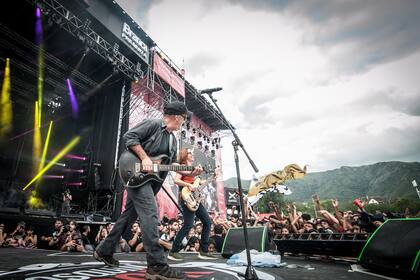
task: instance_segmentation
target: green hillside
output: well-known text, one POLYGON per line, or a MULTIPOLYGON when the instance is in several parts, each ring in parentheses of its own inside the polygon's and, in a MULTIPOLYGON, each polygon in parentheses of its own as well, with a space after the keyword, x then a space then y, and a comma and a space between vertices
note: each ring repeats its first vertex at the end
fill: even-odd
MULTIPOLYGON (((311 200, 311 196, 316 193, 323 199, 330 198, 337 198, 341 200, 351 200, 355 198, 364 196, 385 198, 385 200, 399 198, 417 198, 417 194, 411 182, 415 179, 420 186, 420 162, 380 162, 375 164, 356 167, 352 167, 344 166, 338 169, 321 172, 308 173, 303 180, 290 181, 286 183, 294 193, 286 198, 300 202, 311 200)), ((237 185, 236 178, 231 178, 225 181, 225 187, 230 188, 237 185)), ((250 181, 244 180, 243 186, 248 186, 250 181)))

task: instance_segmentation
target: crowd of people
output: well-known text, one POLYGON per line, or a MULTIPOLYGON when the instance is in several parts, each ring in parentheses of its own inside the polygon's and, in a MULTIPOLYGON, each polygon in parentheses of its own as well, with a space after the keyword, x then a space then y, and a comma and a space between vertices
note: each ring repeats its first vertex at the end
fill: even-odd
MULTIPOLYGON (((331 203, 335 212, 332 213, 324 209, 319 201, 319 197, 315 196, 314 199, 318 217, 313 217, 309 214, 297 211, 294 204, 287 205, 282 209, 270 201, 271 215, 265 216, 257 214, 248 207, 247 226, 267 226, 270 238, 277 238, 281 235, 312 233, 371 233, 388 218, 415 217, 407 213, 401 214, 377 211, 373 213, 366 212, 363 205, 358 201, 359 207, 357 211, 345 210, 340 210, 338 200, 333 199, 331 203)), ((114 223, 108 223, 100 226, 95 234, 91 233, 91 227, 87 224, 78 225, 75 220, 70 220, 66 225, 62 219, 56 219, 54 226, 49 235, 38 236, 33 226, 27 226, 25 222, 18 222, 14 230, 6 231, 5 224, 0 222, 0 247, 33 248, 49 248, 55 250, 78 252, 92 252, 107 236, 112 229, 114 223)), ((229 212, 228 218, 223 218, 216 212, 210 214, 212 220, 208 245, 208 251, 213 253, 222 251, 224 239, 230 227, 242 227, 242 220, 238 208, 234 207, 229 212)), ((159 243, 168 253, 172 250, 174 241, 185 221, 181 214, 179 217, 170 219, 165 216, 159 221, 159 232, 160 238, 159 243)), ((121 237, 115 252, 145 252, 142 237, 142 229, 137 221, 131 225, 131 231, 124 234, 125 238, 121 237)), ((199 252, 201 236, 203 231, 203 223, 197 218, 191 228, 180 243, 180 252, 199 252)))

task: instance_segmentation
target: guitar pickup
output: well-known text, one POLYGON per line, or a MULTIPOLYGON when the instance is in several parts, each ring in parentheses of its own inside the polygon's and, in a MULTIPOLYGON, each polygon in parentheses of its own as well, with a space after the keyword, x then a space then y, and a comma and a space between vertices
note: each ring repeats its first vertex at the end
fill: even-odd
POLYGON ((142 167, 141 164, 142 163, 135 163, 135 173, 139 173, 140 172, 142 167))
POLYGON ((156 173, 159 171, 159 167, 158 164, 153 164, 153 172, 156 173))

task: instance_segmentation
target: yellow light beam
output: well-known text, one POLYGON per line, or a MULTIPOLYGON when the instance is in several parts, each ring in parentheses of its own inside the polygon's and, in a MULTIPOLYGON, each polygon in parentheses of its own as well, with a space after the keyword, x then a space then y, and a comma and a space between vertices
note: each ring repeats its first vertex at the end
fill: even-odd
POLYGON ((39 128, 42 122, 41 118, 42 112, 42 104, 43 90, 44 64, 44 55, 43 44, 41 44, 39 49, 38 58, 38 103, 39 109, 38 122, 39 128))
MULTIPOLYGON (((45 160, 48 148, 51 131, 53 122, 51 120, 50 123, 46 138, 45 143, 43 149, 42 155, 40 161, 39 167, 37 172, 39 172, 44 168, 45 164, 45 160)), ((36 189, 37 189, 39 184, 41 181, 41 179, 36 182, 36 189)), ((38 127, 34 129, 36 131, 41 129, 38 127)))
POLYGON ((1 101, 0 112, 1 112, 0 119, 0 137, 6 136, 10 132, 12 128, 12 121, 13 117, 12 110, 12 104, 10 98, 11 85, 10 80, 10 60, 8 57, 6 60, 6 65, 4 73, 4 77, 2 87, 1 96, 0 103, 1 101))
POLYGON ((39 108, 38 101, 35 102, 35 107, 34 126, 34 130, 33 149, 33 158, 32 156, 33 162, 33 166, 36 174, 37 170, 37 167, 36 169, 37 164, 41 157, 41 132, 40 130, 38 120, 39 122, 39 108))
POLYGON ((45 160, 48 148, 50 137, 53 121, 50 121, 50 123, 46 138, 45 143, 43 149, 43 151, 39 168, 39 170, 38 172, 42 170, 43 169, 45 164, 45 160))
POLYGON ((68 153, 74 146, 78 144, 80 140, 80 136, 77 136, 66 145, 47 165, 22 189, 25 190, 31 185, 38 179, 49 169, 54 165, 54 163, 61 159, 64 155, 68 153))

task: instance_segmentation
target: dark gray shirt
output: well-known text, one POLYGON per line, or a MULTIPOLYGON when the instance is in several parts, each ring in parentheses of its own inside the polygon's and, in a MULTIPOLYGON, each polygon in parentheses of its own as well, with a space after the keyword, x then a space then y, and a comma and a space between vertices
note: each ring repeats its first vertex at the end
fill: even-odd
POLYGON ((123 139, 127 148, 134 145, 140 144, 145 151, 149 155, 147 156, 153 157, 158 155, 165 154, 169 156, 169 162, 165 162, 165 164, 170 164, 176 161, 177 145, 176 137, 171 133, 166 130, 166 126, 162 119, 148 119, 141 122, 137 125, 128 131, 124 134, 123 139), (171 134, 172 136, 172 145, 169 144, 171 134), (170 145, 171 147, 171 151, 169 151, 170 145))

